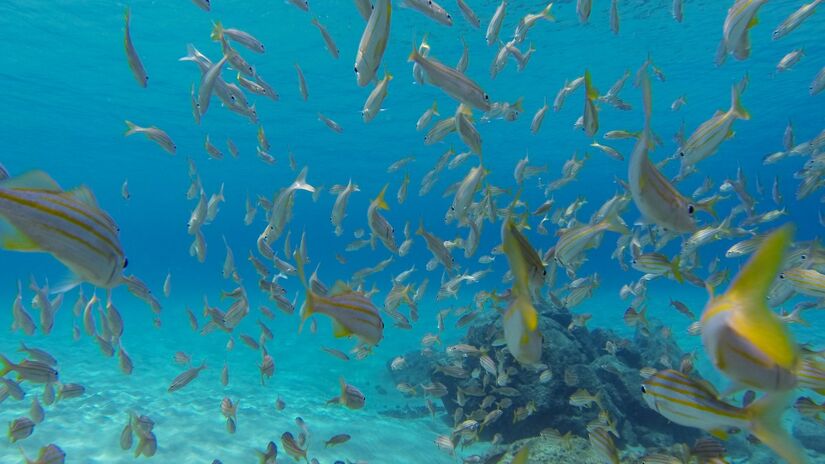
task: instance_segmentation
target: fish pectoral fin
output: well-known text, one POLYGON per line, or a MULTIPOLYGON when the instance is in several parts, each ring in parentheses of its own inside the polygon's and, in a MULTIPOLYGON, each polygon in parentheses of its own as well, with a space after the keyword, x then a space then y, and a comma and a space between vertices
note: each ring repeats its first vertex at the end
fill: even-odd
POLYGON ((352 289, 344 282, 338 279, 328 293, 331 296, 335 296, 343 294, 352 292, 352 289))
POLYGON ((8 222, 0 220, 0 245, 3 248, 14 251, 39 251, 40 248, 31 238, 24 234, 8 222))
POLYGON ((4 179, 0 185, 5 188, 11 188, 30 189, 48 191, 60 191, 62 190, 58 184, 47 174, 43 171, 37 170, 33 170, 15 177, 4 179))
POLYGON ((735 136, 735 132, 731 129, 727 132, 726 137, 726 139, 730 139, 734 137, 735 136))
POLYGON ((333 333, 336 338, 348 337, 353 333, 347 328, 341 324, 337 321, 333 321, 333 333))

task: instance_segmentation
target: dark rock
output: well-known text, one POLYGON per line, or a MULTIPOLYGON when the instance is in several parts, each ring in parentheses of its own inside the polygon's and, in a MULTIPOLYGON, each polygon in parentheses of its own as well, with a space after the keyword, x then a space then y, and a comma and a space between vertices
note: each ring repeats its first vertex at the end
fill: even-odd
MULTIPOLYGON (((568 330, 571 319, 570 312, 557 312, 548 307, 537 306, 541 314, 540 329, 544 337, 542 361, 553 373, 552 379, 544 384, 539 381, 540 370, 519 365, 506 351, 506 347, 492 347, 492 342, 502 336, 500 317, 494 314, 479 317, 476 324, 469 329, 463 343, 489 350, 488 354, 501 366, 512 373, 506 386, 516 388, 520 394, 512 399, 513 403, 496 422, 489 424, 479 431, 480 439, 489 440, 498 432, 508 442, 535 436, 544 428, 553 428, 586 438, 588 423, 598 418, 599 408, 594 405, 588 408, 578 408, 569 404, 569 397, 580 388, 600 395, 602 406, 616 422, 620 438, 616 441, 618 446, 633 445, 667 447, 676 442, 692 442, 701 435, 698 430, 673 424, 645 404, 640 391, 641 379, 638 371, 645 366, 660 368, 671 367, 678 368, 682 353, 670 337, 662 336, 662 327, 651 325, 649 335, 637 333, 633 341, 621 338, 612 331, 599 329, 591 331, 581 326, 568 330), (519 421, 514 421, 514 412, 529 403, 534 405, 536 412, 519 421), (565 384, 565 370, 578 377, 576 385, 565 384), (607 353, 605 347, 608 341, 618 348, 615 356, 607 353)), ((408 367, 392 374, 395 381, 414 384, 438 381, 447 386, 449 393, 440 399, 448 414, 446 420, 451 424, 454 411, 459 407, 456 395, 459 387, 465 390, 474 385, 483 389, 485 395, 495 388, 496 379, 481 380, 477 379, 456 379, 433 371, 434 362, 447 363, 446 356, 442 353, 426 359, 416 352, 405 355, 408 367)), ((464 414, 469 415, 479 408, 484 396, 465 395, 464 414)), ((469 371, 479 368, 478 357, 468 356, 462 362, 464 368, 469 371)), ((483 379, 486 374, 482 369, 479 377, 483 379)), ((497 402, 504 398, 500 395, 495 395, 497 402)))

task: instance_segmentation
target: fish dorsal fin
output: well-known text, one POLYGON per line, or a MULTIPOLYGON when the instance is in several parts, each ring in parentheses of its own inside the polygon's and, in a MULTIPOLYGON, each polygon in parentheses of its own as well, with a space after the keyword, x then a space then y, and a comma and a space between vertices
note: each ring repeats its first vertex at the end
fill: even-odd
POLYGON ((48 191, 61 191, 60 186, 46 172, 39 170, 35 170, 24 173, 19 176, 13 177, 3 180, 0 186, 7 188, 30 189, 48 191))
POLYGON ((351 293, 353 290, 344 282, 338 279, 328 293, 332 296, 335 296, 347 293, 351 293))
POLYGON ((84 204, 92 208, 100 209, 96 198, 91 190, 87 186, 83 185, 70 190, 63 193, 63 196, 67 197, 84 204))
MULTIPOLYGON (((764 301, 770 286, 776 276, 793 232, 793 226, 788 224, 773 232, 763 240, 759 248, 739 273, 729 288, 728 293, 742 296, 747 295, 760 301, 764 301)), ((764 305, 746 305, 746 307, 764 307, 764 305)))

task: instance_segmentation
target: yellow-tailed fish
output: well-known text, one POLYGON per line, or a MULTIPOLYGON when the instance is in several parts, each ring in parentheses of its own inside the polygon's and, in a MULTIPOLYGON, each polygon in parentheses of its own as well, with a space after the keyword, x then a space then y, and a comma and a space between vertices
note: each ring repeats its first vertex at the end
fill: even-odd
POLYGON ((100 208, 92 192, 85 185, 69 191, 62 190, 54 180, 43 171, 32 171, 21 176, 0 180, 0 245, 9 250, 29 252, 45 252, 52 255, 67 267, 74 275, 68 288, 84 281, 103 288, 113 288, 123 282, 123 270, 128 264, 120 243, 118 227, 110 216, 100 208))
POLYGON ((428 81, 458 101, 484 111, 489 111, 491 107, 489 95, 475 82, 464 74, 432 58, 426 57, 419 53, 418 48, 414 47, 409 56, 408 61, 417 63, 424 71, 428 81))
POLYGON ((524 253, 524 247, 521 242, 527 241, 517 229, 515 223, 511 220, 506 220, 502 226, 502 249, 507 256, 514 279, 512 291, 514 298, 503 317, 503 325, 506 343, 511 354, 522 364, 535 364, 540 361, 543 338, 538 326, 538 314, 532 303, 529 286, 531 269, 529 260, 524 253))
POLYGON ((756 15, 759 9, 768 0, 736 0, 729 10, 723 25, 723 38, 718 49, 716 59, 716 64, 721 65, 725 60, 728 54, 733 54, 736 59, 741 60, 747 59, 750 54, 750 43, 749 32, 758 22, 756 15))
POLYGON ((356 56, 354 69, 357 77, 357 84, 363 87, 373 80, 380 65, 389 37, 392 8, 390 0, 376 0, 366 26, 361 37, 356 56))
POLYGON ((583 114, 583 125, 585 133, 592 138, 598 131, 599 124, 598 119, 598 110, 594 103, 599 98, 598 90, 592 85, 591 76, 588 69, 586 70, 584 75, 585 91, 585 102, 583 114))
POLYGON ((668 419, 678 424, 702 429, 720 437, 726 437, 728 429, 734 428, 747 430, 790 464, 800 464, 808 462, 805 452, 791 435, 784 430, 782 424, 782 415, 787 409, 793 396, 792 391, 767 394, 743 409, 723 402, 706 384, 693 379, 677 371, 668 369, 657 372, 643 382, 641 389, 643 397, 648 405, 668 419))
POLYGON ((643 90, 645 110, 645 128, 642 132, 632 152, 628 170, 628 182, 633 200, 645 220, 656 224, 672 232, 679 233, 692 232, 696 230, 694 215, 697 209, 703 209, 713 214, 713 202, 695 203, 680 193, 673 185, 656 167, 649 158, 648 153, 651 144, 650 121, 651 96, 649 75, 645 72, 642 76, 641 86, 643 90))
POLYGON ((326 295, 317 294, 308 286, 304 272, 304 263, 299 253, 295 253, 299 276, 306 289, 306 301, 301 315, 303 324, 311 315, 317 313, 324 314, 333 319, 334 336, 339 337, 355 336, 362 342, 369 345, 376 345, 383 336, 384 324, 377 309, 363 293, 349 288, 344 282, 338 281, 326 295))
POLYGON ((709 300, 701 318, 703 344, 707 353, 714 365, 737 385, 741 385, 769 392, 779 392, 791 390, 797 385, 797 373, 801 360, 798 346, 788 328, 766 304, 768 291, 777 274, 793 232, 793 225, 786 225, 766 237, 749 261, 740 271, 726 292, 709 300))

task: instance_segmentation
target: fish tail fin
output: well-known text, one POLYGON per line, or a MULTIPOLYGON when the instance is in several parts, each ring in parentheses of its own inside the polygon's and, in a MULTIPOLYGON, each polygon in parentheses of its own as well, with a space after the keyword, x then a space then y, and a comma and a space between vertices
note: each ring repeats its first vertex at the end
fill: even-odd
POLYGON ((423 220, 423 218, 420 218, 419 223, 419 225, 415 233, 417 234, 415 235, 421 235, 423 236, 425 232, 423 220))
POLYGON ((124 135, 129 136, 135 134, 138 130, 138 126, 132 122, 128 120, 124 121, 127 127, 127 129, 124 135))
POLYGON ((438 111, 437 99, 433 101, 432 110, 433 114, 437 116, 440 116, 440 114, 438 111))
POLYGON ((592 84, 591 74, 590 74, 589 70, 585 70, 584 78, 585 82, 586 95, 589 100, 595 100, 599 97, 598 91, 592 84))
POLYGON ((220 21, 216 20, 213 24, 214 24, 213 29, 210 36, 211 40, 216 41, 220 41, 223 37, 223 27, 220 21))
POLYGON ((742 105, 741 100, 741 93, 737 85, 734 85, 731 90, 731 111, 738 119, 749 120, 751 116, 747 109, 742 105))
POLYGON ((130 21, 131 14, 130 11, 130 7, 128 6, 126 6, 124 12, 124 18, 126 25, 127 29, 128 28, 130 21))
POLYGON ((311 185, 307 183, 306 178, 308 170, 306 166, 300 172, 298 176, 293 183, 293 188, 297 190, 304 190, 309 192, 314 193, 316 189, 311 185))
POLYGON ((553 3, 551 2, 542 10, 541 15, 542 18, 549 21, 554 21, 556 20, 555 16, 551 13, 551 8, 552 10, 553 3))
MULTIPOLYGON (((748 295, 762 301, 767 294, 770 285, 777 273, 782 262, 783 257, 792 237, 794 228, 790 223, 783 226, 766 237, 759 248, 745 265, 731 285, 729 291, 741 295, 748 295)), ((756 309, 764 308, 764 305, 746 305, 746 307, 752 307, 756 309)))
POLYGON ((714 218, 718 218, 718 215, 715 210, 715 205, 719 200, 723 198, 723 197, 716 195, 711 198, 707 200, 701 202, 696 205, 697 209, 703 210, 709 214, 714 218))
POLYGON ((523 97, 519 97, 515 103, 513 104, 513 108, 514 108, 520 112, 523 112, 523 97))
POLYGON ((0 363, 3 367, 0 367, 0 377, 4 376, 13 369, 14 363, 9 360, 4 354, 0 354, 0 363))
POLYGON ((605 225, 607 230, 611 231, 625 235, 630 233, 630 231, 625 223, 618 214, 614 212, 606 217, 604 220, 605 225))
POLYGON ((377 206, 378 208, 386 210, 390 209, 387 203, 384 198, 387 189, 390 184, 386 184, 382 189, 377 197, 373 201, 377 206))
MULTIPOLYGON (((681 273, 680 267, 681 259, 681 255, 677 255, 671 262, 671 269, 674 277, 680 284, 684 282, 684 279, 681 273)), ((671 298, 671 302, 673 301, 671 298)))
POLYGON ((783 428, 782 417, 794 397, 794 390, 781 393, 770 393, 755 402, 747 408, 751 420, 750 431, 761 441, 769 447, 778 455, 790 464, 802 464, 807 463, 808 459, 804 450, 794 438, 783 428))
MULTIPOLYGON (((413 62, 421 58, 421 56, 418 51, 418 48, 415 43, 415 39, 413 37, 412 50, 408 57, 408 62, 413 62)), ((426 41, 426 36, 425 39, 426 41)))

